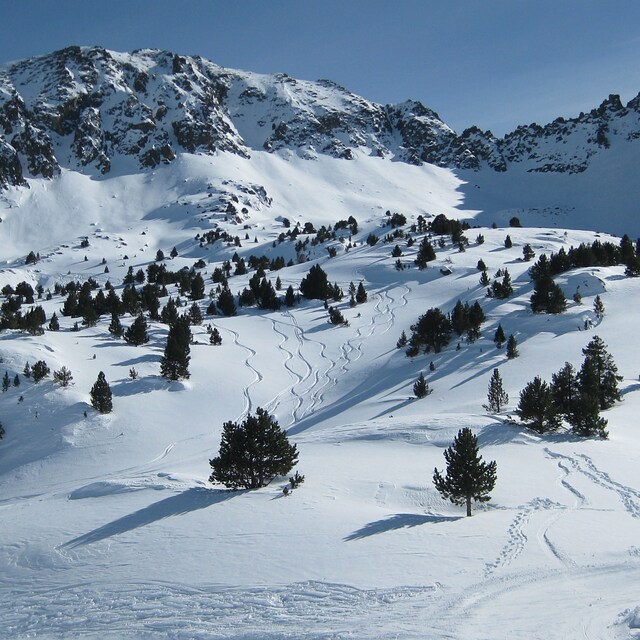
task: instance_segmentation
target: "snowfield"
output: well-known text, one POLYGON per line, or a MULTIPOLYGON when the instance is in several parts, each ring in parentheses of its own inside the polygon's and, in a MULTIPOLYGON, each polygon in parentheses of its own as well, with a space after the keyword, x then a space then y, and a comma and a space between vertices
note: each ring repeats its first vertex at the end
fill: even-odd
MULTIPOLYGON (((224 154, 213 157, 183 155, 171 165, 146 174, 128 173, 97 179, 67 171, 56 181, 30 180, 31 189, 4 191, 0 203, 0 286, 26 281, 53 291, 54 284, 93 277, 102 285, 109 279, 119 294, 128 268, 145 270, 159 249, 180 254, 166 264, 172 271, 205 259, 204 278, 210 291, 212 270, 234 254, 295 257, 294 242, 277 243, 283 220, 329 225, 353 215, 360 225, 354 249, 333 241, 338 255, 329 259, 326 243, 308 247, 310 261, 267 274, 295 287, 316 262, 346 291, 350 282, 365 284, 369 301, 350 309, 347 295, 338 305, 350 326, 332 327, 320 300, 308 300, 273 313, 240 307, 238 317, 205 316, 204 325, 194 328, 189 380, 169 383, 158 375, 168 327, 150 321, 150 343, 136 348, 108 334, 106 315, 94 327, 71 331, 75 319, 60 316, 63 296, 40 300, 48 319, 57 311, 62 330, 32 337, 12 330, 0 333, 0 374, 19 375, 22 383, 0 395, 0 420, 7 431, 0 443, 0 637, 8 639, 250 639, 563 639, 640 639, 640 393, 640 343, 635 336, 640 312, 640 280, 625 277, 623 267, 577 269, 556 277, 569 302, 566 314, 533 316, 528 303, 533 288, 521 250, 529 242, 537 256, 598 238, 618 243, 621 233, 639 236, 637 162, 626 165, 628 192, 612 194, 602 187, 617 167, 596 167, 576 176, 523 174, 508 184, 502 174, 456 172, 361 157, 351 162, 322 157, 312 162, 257 152, 250 160, 224 154), (519 423, 514 413, 520 390, 537 374, 548 381, 567 361, 579 368, 583 349, 595 334, 604 340, 620 371, 623 401, 601 415, 608 420, 609 440, 581 439, 566 431, 540 436, 519 423), (285 497, 286 477, 256 491, 230 491, 207 482, 225 420, 240 420, 258 407, 267 408, 298 446, 304 484, 285 497), (431 481, 434 468, 445 469, 443 452, 463 426, 477 433, 484 460, 497 460, 498 480, 490 502, 474 506, 473 518, 440 497, 431 481), (419 242, 409 249, 402 239, 404 271, 396 271, 385 211, 405 213, 410 225, 422 213, 471 220, 468 249, 461 253, 449 241, 425 271, 412 265, 419 242), (395 342, 431 306, 449 312, 458 300, 481 303, 487 317, 476 343, 453 342, 440 353, 408 358, 395 342), (515 294, 506 300, 487 299, 476 265, 482 258, 490 274, 507 267, 515 294), (73 373, 73 384, 62 390, 48 378, 36 384, 22 377, 23 366, 42 358, 53 371, 65 365, 73 373), (498 367, 510 399, 506 412, 491 416, 482 408, 493 369, 498 367), (100 416, 89 405, 89 389, 103 370, 113 392, 114 412, 100 416), (241 238, 242 246, 200 245, 194 236, 218 226, 241 238), (520 357, 510 361, 491 339, 499 323, 517 338, 520 357), (227 217, 219 204, 233 194, 249 213, 227 217), (421 400, 414 399, 412 385, 422 371, 434 393, 421 400), (209 322, 220 330, 224 344, 211 347, 205 327, 209 322), (607 312, 600 323, 592 311, 598 294, 607 312), (30 249, 41 254, 36 265, 23 264, 30 249), (364 242, 372 231, 381 237, 373 248, 364 242), (507 227, 516 214, 524 227, 507 227), (578 289, 583 303, 571 301, 578 289)), ((253 272, 228 279, 234 294, 245 288, 253 272)))

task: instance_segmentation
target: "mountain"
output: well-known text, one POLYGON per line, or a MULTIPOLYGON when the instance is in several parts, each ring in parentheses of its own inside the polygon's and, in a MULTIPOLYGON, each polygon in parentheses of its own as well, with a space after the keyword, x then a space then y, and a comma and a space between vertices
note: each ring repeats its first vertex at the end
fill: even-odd
POLYGON ((559 119, 550 124, 520 127, 500 140, 474 127, 456 135, 431 109, 414 100, 392 105, 374 104, 329 81, 300 81, 283 74, 268 76, 222 68, 205 59, 151 49, 119 54, 101 48, 71 47, 50 54, 5 66, 0 73, 0 183, 4 185, 25 185, 27 177, 54 178, 63 168, 107 174, 125 158, 133 159, 137 168, 150 168, 173 161, 179 152, 211 154, 223 150, 246 158, 259 149, 274 152, 290 150, 310 160, 321 154, 349 160, 362 153, 414 164, 427 163, 448 168, 505 171, 516 164, 537 172, 581 172, 587 169, 593 156, 640 137, 640 96, 623 106, 618 96, 610 96, 599 108, 573 119, 559 119))
POLYGON ((202 59, 146 50, 125 54, 94 48, 71 48, 4 67, 1 74, 2 188, 0 192, 0 531, 0 635, 8 640, 85 638, 89 640, 347 638, 359 640, 499 638, 561 640, 636 637, 640 622, 638 381, 640 281, 626 270, 640 255, 637 100, 624 107, 612 96, 601 108, 567 121, 521 128, 499 140, 474 128, 458 135, 419 102, 377 106, 328 81, 311 82, 223 69, 202 59), (567 421, 554 433, 538 433, 516 414, 520 394, 536 376, 548 382, 568 363, 580 370, 586 346, 600 336, 618 368, 620 400, 599 414, 607 423, 608 439, 578 436, 567 421), (260 407, 275 418, 298 449, 303 484, 290 492, 286 475, 254 491, 231 491, 208 480, 226 422, 241 422, 260 407), (464 426, 477 435, 483 459, 497 462, 497 482, 488 502, 473 505, 473 517, 441 496, 432 483, 434 468, 445 469, 444 452, 464 426), (454 334, 448 344, 410 356, 397 343, 431 309, 453 314, 478 304, 484 312, 478 335, 454 334), (159 375, 170 328, 155 312, 155 298, 162 309, 172 300, 193 319, 188 378, 170 381, 159 375), (554 281, 568 301, 563 313, 533 313, 531 268, 544 255, 553 256, 554 281), (326 301, 296 296, 313 267, 321 267, 333 289, 327 305, 339 310, 348 324, 331 324, 326 301), (115 295, 127 307, 114 306, 124 330, 135 323, 144 304, 148 342, 125 340, 110 326, 115 295), (486 412, 488 384, 498 369, 509 399, 499 413, 486 412), (104 377, 112 392, 112 413, 94 410, 89 390, 104 377), (489 280, 504 282, 508 270, 512 291, 506 298, 490 294, 480 279, 483 264, 489 280), (493 340, 499 326, 517 340, 518 357, 511 359, 493 340), (238 315, 223 315, 218 302, 225 274, 238 315), (435 257, 421 270, 415 260, 425 239, 432 240, 435 257), (282 300, 280 309, 251 302, 253 288, 282 300), (432 393, 418 400, 412 388, 423 374, 432 393), (350 284, 366 289, 366 301, 350 304, 350 284), (51 373, 37 382, 26 374, 36 366, 51 373), (223 344, 210 344, 209 326, 217 329, 223 344), (67 387, 53 379, 65 367, 67 387))

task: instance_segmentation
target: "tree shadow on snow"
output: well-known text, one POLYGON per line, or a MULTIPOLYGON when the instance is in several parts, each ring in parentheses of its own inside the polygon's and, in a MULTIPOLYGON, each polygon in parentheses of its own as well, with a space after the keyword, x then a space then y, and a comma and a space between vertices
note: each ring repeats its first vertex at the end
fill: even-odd
POLYGON ((344 541, 354 541, 390 531, 418 526, 429 523, 433 524, 447 522, 452 522, 461 519, 461 516, 438 516, 432 515, 410 514, 396 514, 384 519, 371 522, 359 529, 344 538, 344 541))
POLYGON ((242 493, 237 491, 214 490, 198 487, 185 490, 181 493, 152 504, 135 512, 113 521, 64 543, 61 547, 72 549, 97 542, 153 523, 166 518, 185 514, 202 509, 227 500, 242 493))

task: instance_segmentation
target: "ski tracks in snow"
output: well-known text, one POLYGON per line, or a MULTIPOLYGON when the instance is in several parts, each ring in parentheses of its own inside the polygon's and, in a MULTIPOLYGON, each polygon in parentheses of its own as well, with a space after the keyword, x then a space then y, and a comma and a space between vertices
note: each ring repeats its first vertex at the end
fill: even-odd
MULTIPOLYGON (((590 457, 584 454, 573 456, 566 455, 551 451, 547 447, 545 451, 548 457, 558 460, 559 467, 562 464, 566 465, 576 472, 585 476, 595 484, 616 494, 622 503, 626 511, 634 518, 640 518, 640 491, 634 488, 613 480, 609 474, 599 469, 590 457)), ((579 499, 585 500, 584 496, 577 491, 573 490, 579 499)))
POLYGON ((250 347, 240 342, 239 335, 236 331, 227 328, 227 330, 233 337, 234 344, 247 352, 247 355, 244 361, 245 366, 252 372, 254 377, 252 381, 243 388, 243 394, 245 398, 245 406, 242 414, 238 419, 239 422, 250 414, 253 408, 253 402, 251 396, 251 388, 262 381, 263 377, 262 373, 255 368, 251 363, 251 359, 256 356, 256 351, 250 347))
MULTIPOLYGON (((372 295, 375 299, 369 321, 356 329, 356 334, 337 347, 330 347, 329 342, 309 337, 299 324, 294 314, 289 311, 282 313, 283 320, 271 319, 273 330, 279 341, 277 347, 283 356, 283 366, 292 378, 291 384, 273 398, 264 407, 273 412, 288 396, 292 403, 288 428, 312 413, 324 403, 326 392, 347 376, 361 356, 364 342, 375 335, 383 335, 392 329, 395 324, 395 308, 405 306, 410 288, 402 284, 398 297, 392 295, 392 288, 384 289, 372 295)), ((249 363, 256 351, 240 343, 237 334, 231 332, 234 336, 234 342, 250 352, 245 362, 255 375, 254 381, 245 388, 245 414, 252 409, 251 388, 261 380, 263 376, 249 363)))

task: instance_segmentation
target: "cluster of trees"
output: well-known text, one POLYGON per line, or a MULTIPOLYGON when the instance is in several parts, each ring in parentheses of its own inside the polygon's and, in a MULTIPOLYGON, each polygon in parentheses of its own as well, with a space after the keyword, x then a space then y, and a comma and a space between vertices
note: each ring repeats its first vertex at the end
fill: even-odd
POLYGON ((577 435, 588 437, 594 436, 607 437, 607 421, 600 416, 600 411, 611 407, 621 399, 618 384, 622 379, 618 374, 617 368, 602 339, 598 335, 594 337, 582 351, 585 357, 580 369, 576 372, 573 366, 567 362, 558 373, 554 374, 550 384, 536 376, 521 392, 518 406, 516 412, 522 421, 526 422, 531 428, 539 433, 546 433, 558 429, 565 420, 577 435))
MULTIPOLYGON (((453 331, 459 336, 465 335, 468 342, 472 342, 479 338, 481 325, 485 320, 485 315, 480 305, 477 301, 470 305, 467 301, 464 305, 458 300, 452 312, 446 315, 437 307, 429 309, 426 313, 419 317, 417 322, 410 327, 412 332, 408 342, 407 356, 413 357, 419 354, 422 348, 426 354, 432 350, 437 353, 450 342, 453 331)), ((404 347, 407 342, 404 332, 397 344, 399 348, 404 347)))

